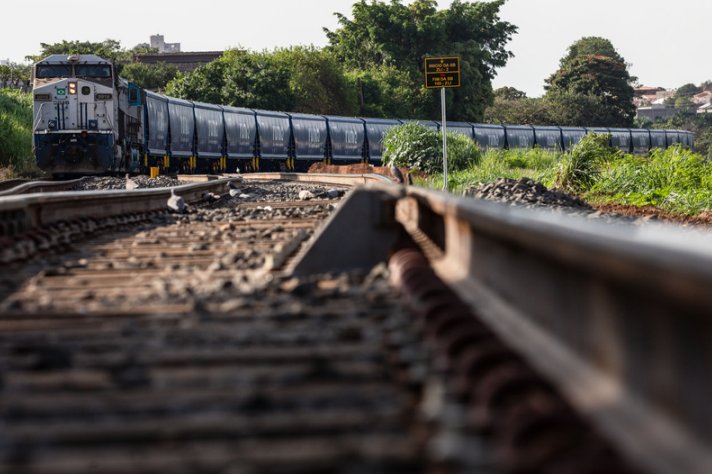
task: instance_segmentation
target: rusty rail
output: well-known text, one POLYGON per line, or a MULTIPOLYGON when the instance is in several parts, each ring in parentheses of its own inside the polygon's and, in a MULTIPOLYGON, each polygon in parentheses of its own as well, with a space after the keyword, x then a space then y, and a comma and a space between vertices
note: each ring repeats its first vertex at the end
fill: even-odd
POLYGON ((24 179, 10 180, 0 182, 0 197, 7 196, 25 194, 51 192, 63 191, 84 180, 84 178, 64 181, 38 180, 28 180, 24 179))
POLYGON ((391 181, 388 177, 381 175, 372 173, 364 174, 344 174, 322 173, 284 173, 266 172, 264 173, 251 173, 243 175, 226 175, 229 176, 241 176, 246 179, 267 180, 301 181, 306 182, 330 184, 347 185, 351 186, 370 183, 390 183, 391 181))
MULTIPOLYGON (((57 221, 96 217, 105 217, 117 215, 165 210, 168 197, 171 193, 171 188, 153 188, 128 191, 85 191, 54 193, 40 193, 17 196, 8 196, 0 198, 0 236, 8 237, 57 221)), ((172 188, 189 203, 200 201, 205 193, 226 194, 226 182, 233 181, 232 177, 203 183, 182 185, 172 188)))
POLYGON ((408 187, 404 197, 396 203, 399 219, 406 227, 426 234, 444 253, 434 264, 435 271, 471 305, 490 328, 556 384, 576 408, 594 422, 598 429, 648 472, 663 474, 708 472, 712 463, 712 374, 710 370, 712 295, 712 258, 710 238, 675 229, 649 226, 617 228, 591 221, 482 201, 458 199, 436 192, 408 187))
POLYGON ((483 201, 459 198, 425 189, 387 185, 354 192, 294 263, 294 271, 300 275, 333 267, 342 270, 384 259, 399 235, 394 219, 430 245, 431 262, 437 274, 465 300, 492 331, 556 386, 571 405, 591 421, 612 443, 646 471, 658 474, 707 473, 712 465, 712 382, 710 350, 712 346, 712 257, 710 236, 664 226, 613 226, 578 218, 483 201), (354 230, 343 231, 350 221, 354 230))

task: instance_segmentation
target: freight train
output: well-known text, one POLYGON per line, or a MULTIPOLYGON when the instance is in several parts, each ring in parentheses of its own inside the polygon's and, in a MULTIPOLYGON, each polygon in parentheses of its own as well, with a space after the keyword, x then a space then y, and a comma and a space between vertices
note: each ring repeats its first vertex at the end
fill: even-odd
MULTIPOLYGON (((355 118, 265 111, 214 105, 168 97, 142 89, 118 76, 112 63, 94 55, 53 55, 35 64, 31 70, 34 89, 34 151, 37 164, 44 171, 54 174, 96 174, 116 172, 144 172, 151 167, 159 167, 162 172, 211 173, 246 171, 305 171, 315 162, 338 164, 367 163, 380 166, 383 155, 382 139, 390 128, 414 120, 355 118)), ((611 145, 629 153, 647 153, 653 148, 666 148, 678 143, 693 148, 694 142, 691 132, 668 130, 510 126, 447 122, 447 131, 468 135, 483 148, 541 148, 566 151, 588 133, 611 133, 611 145)), ((439 122, 418 121, 423 125, 435 130, 442 128, 439 122)))

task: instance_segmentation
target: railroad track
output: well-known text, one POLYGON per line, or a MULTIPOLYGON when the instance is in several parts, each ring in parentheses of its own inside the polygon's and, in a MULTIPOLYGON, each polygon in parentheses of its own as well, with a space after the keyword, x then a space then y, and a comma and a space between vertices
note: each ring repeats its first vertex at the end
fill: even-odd
POLYGON ((37 179, 30 180, 26 179, 17 179, 0 181, 0 197, 7 196, 24 194, 50 192, 64 191, 70 188, 76 184, 82 182, 84 178, 79 179, 60 181, 37 179))
POLYGON ((297 200, 298 191, 378 181, 368 176, 261 174, 240 181, 249 199, 202 203, 204 192, 225 192, 224 179, 177 187, 194 204, 185 216, 164 213, 168 190, 19 196, 0 199, 4 235, 0 284, 0 472, 171 472, 262 473, 284 472, 707 473, 710 379, 704 363, 711 274, 705 241, 686 235, 648 235, 645 228, 619 229, 495 204, 454 199, 438 193, 377 183, 350 191, 344 199, 297 200))

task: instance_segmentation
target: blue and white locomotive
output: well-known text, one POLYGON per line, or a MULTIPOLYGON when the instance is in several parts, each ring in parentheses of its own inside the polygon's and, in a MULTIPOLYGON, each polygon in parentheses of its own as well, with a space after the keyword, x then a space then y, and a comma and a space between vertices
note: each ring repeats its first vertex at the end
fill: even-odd
POLYGON ((95 55, 53 55, 35 64, 32 70, 34 89, 34 121, 33 125, 35 157, 39 167, 48 173, 91 174, 128 170, 132 163, 138 163, 142 140, 140 96, 140 90, 117 76, 111 63, 95 55), (132 92, 134 105, 129 105, 129 92, 132 92))
MULTIPOLYGON (((95 174, 132 171, 143 172, 149 167, 160 167, 162 172, 211 173, 258 170, 269 171, 290 170, 305 171, 315 162, 339 164, 367 163, 381 166, 383 137, 389 129, 413 120, 352 118, 265 111, 213 105, 168 97, 143 90, 119 77, 111 63, 95 55, 53 55, 33 66, 34 96, 34 141, 36 161, 41 170, 54 174, 95 174)), ((567 151, 588 133, 611 133, 610 145, 626 152, 646 154, 653 148, 666 148, 677 143, 694 148, 692 133, 686 131, 662 130, 516 126, 463 123, 447 123, 448 131, 464 134, 486 149, 541 147, 545 149, 567 151)), ((441 123, 421 121, 422 125, 435 130, 440 129, 441 123)))

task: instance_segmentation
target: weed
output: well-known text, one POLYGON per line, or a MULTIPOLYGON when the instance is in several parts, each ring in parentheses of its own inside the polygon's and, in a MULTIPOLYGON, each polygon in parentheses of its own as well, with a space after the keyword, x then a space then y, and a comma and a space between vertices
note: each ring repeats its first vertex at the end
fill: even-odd
POLYGON ((34 177, 42 174, 35 164, 32 149, 32 95, 5 89, 0 91, 0 167, 11 169, 9 173, 23 176, 34 177))
POLYGON ((563 190, 578 192, 590 189, 600 178, 600 167, 613 158, 617 152, 607 146, 611 138, 610 134, 599 134, 592 133, 587 135, 567 153, 562 156, 557 169, 555 183, 556 187, 563 190))

